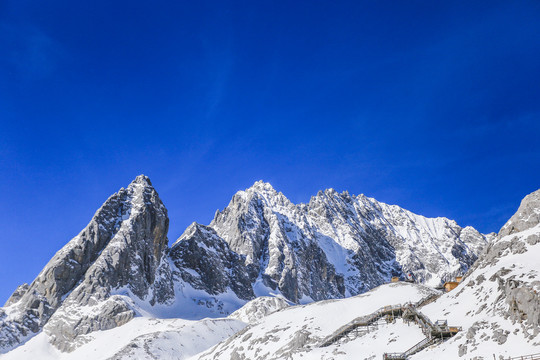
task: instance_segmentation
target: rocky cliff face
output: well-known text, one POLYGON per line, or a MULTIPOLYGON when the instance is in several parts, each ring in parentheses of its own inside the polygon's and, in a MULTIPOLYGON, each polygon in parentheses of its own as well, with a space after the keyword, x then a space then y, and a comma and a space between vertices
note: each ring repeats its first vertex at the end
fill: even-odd
POLYGON ((230 246, 232 250, 245 256, 245 264, 254 267, 257 274, 256 287, 257 295, 264 295, 274 292, 280 292, 287 298, 295 302, 316 300, 345 296, 345 291, 343 275, 337 273, 334 265, 329 262, 324 252, 317 243, 317 239, 309 226, 304 220, 305 214, 280 193, 278 193, 267 183, 258 182, 250 189, 236 194, 227 208, 222 212, 218 212, 210 225, 230 246))
POLYGON ((173 298, 172 283, 167 262, 162 261, 167 253, 167 239, 168 221, 167 211, 147 177, 140 175, 128 187, 111 196, 96 213, 86 228, 55 255, 31 284, 19 287, 7 302, 3 311, 4 315, 0 322, 0 346, 4 352, 43 328, 55 345, 62 350, 70 350, 82 340, 78 338, 92 331, 107 329, 124 324, 134 316, 135 312, 129 301, 120 296, 111 296, 114 289, 125 288, 138 298, 153 303, 165 303, 173 298))
POLYGON ((540 223, 540 190, 538 190, 526 196, 522 201, 517 211, 501 229, 498 236, 501 237, 521 232, 534 227, 540 223))
POLYGON ((345 192, 340 194, 331 189, 319 193, 306 204, 294 205, 282 194, 274 190, 270 184, 258 182, 248 189, 237 193, 223 211, 217 212, 210 226, 236 252, 245 256, 245 264, 253 266, 258 273, 256 291, 257 295, 278 291, 290 300, 297 302, 344 297, 364 292, 390 280, 391 275, 406 278, 409 274, 418 282, 436 285, 466 272, 489 239, 470 227, 462 228, 453 221, 445 218, 432 219, 417 215, 396 206, 388 205, 362 195, 352 196, 345 192))
POLYGON ((240 299, 249 300, 255 297, 251 284, 256 276, 253 268, 245 265, 245 257, 232 251, 227 243, 218 236, 213 229, 194 222, 173 245, 170 252, 170 258, 176 267, 175 275, 196 289, 201 290, 210 295, 217 295, 227 292, 230 288, 240 299))

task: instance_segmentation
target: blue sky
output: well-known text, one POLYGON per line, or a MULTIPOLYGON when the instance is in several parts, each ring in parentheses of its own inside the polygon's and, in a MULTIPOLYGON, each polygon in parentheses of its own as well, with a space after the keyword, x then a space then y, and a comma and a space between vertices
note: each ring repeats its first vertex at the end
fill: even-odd
POLYGON ((497 231, 516 209, 522 197, 540 187, 540 3, 536 1, 421 2, 417 1, 351 2, 107 1, 52 1, 5 0, 0 3, 0 201, 0 304, 21 282, 30 282, 56 251, 80 231, 107 197, 142 173, 149 175, 170 213, 169 240, 174 241, 192 221, 208 224, 216 209, 225 207, 234 193, 263 178, 295 202, 305 202, 320 189, 329 188, 364 194, 427 216, 444 216, 486 232, 497 231))

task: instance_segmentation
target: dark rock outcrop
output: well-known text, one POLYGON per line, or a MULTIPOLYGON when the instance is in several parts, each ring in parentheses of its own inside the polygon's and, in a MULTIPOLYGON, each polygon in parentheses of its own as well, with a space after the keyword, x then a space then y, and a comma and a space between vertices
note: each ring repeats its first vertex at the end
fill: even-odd
POLYGON ((170 257, 177 269, 177 276, 198 290, 202 290, 211 295, 217 295, 225 292, 230 288, 240 299, 249 300, 255 297, 252 287, 252 283, 255 279, 257 274, 251 266, 245 264, 245 257, 230 250, 229 245, 218 236, 213 229, 193 222, 173 245, 170 251, 170 257))

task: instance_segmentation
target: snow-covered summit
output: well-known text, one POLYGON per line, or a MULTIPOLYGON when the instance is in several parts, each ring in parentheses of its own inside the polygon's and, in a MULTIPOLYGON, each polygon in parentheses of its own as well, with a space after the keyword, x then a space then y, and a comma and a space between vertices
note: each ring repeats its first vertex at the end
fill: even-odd
POLYGON ((234 195, 229 205, 222 211, 218 211, 209 226, 227 243, 233 251, 245 256, 247 265, 253 265, 258 273, 257 282, 267 292, 277 291, 292 301, 307 301, 349 296, 366 291, 389 280, 391 276, 412 277, 420 282, 436 286, 466 272, 489 239, 470 227, 462 228, 454 221, 444 218, 428 218, 418 215, 394 205, 388 205, 363 195, 354 196, 346 192, 339 193, 333 189, 321 190, 306 204, 294 204, 281 193, 276 191, 270 184, 258 181, 251 187, 234 195))

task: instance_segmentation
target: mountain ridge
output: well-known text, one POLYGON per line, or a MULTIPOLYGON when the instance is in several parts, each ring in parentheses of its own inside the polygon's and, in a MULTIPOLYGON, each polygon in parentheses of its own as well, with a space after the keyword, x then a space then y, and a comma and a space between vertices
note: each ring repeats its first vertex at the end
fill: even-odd
POLYGON ((57 253, 31 285, 18 287, 0 311, 0 352, 7 352, 43 329, 52 344, 61 351, 69 352, 91 341, 94 331, 112 329, 140 316, 177 317, 196 319, 227 315, 256 297, 280 295, 292 303, 308 303, 313 301, 346 297, 362 293, 390 280, 391 276, 414 276, 419 283, 439 283, 467 270, 489 238, 469 227, 461 228, 454 221, 444 218, 426 218, 393 205, 388 205, 362 195, 353 196, 330 189, 318 193, 305 204, 294 204, 268 183, 259 180, 252 187, 236 193, 227 207, 217 212, 209 226, 193 223, 169 248, 167 237, 169 221, 167 210, 148 177, 140 174, 126 189, 122 188, 106 200, 86 227, 57 253), (440 269, 434 276, 429 272, 435 268, 440 269))

